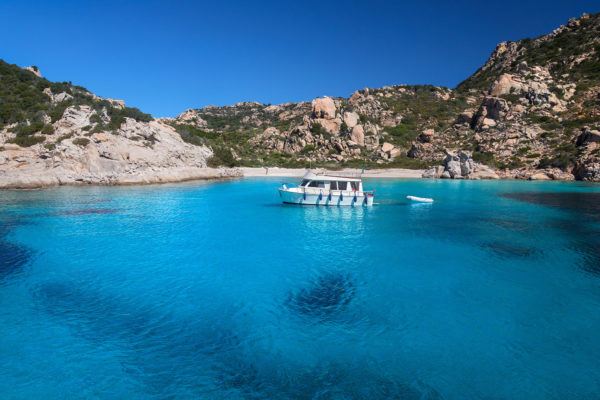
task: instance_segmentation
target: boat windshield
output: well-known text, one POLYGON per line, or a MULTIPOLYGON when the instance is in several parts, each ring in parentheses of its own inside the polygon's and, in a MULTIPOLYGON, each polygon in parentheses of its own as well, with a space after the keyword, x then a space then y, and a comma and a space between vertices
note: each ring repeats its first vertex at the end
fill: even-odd
POLYGON ((300 186, 306 186, 309 182, 310 181, 305 179, 301 182, 300 186))
POLYGON ((325 185, 324 181, 311 181, 309 185, 307 186, 311 187, 324 188, 325 186, 325 185))

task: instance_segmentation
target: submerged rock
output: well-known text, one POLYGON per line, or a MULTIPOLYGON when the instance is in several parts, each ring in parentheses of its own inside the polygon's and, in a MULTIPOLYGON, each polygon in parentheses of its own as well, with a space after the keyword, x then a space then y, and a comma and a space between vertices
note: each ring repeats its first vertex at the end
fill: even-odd
POLYGON ((290 296, 288 303, 292 308, 299 312, 304 314, 321 315, 326 315, 338 310, 349 303, 354 295, 354 286, 348 276, 342 273, 328 273, 328 274, 320 276, 310 285, 302 289, 297 293, 290 296))

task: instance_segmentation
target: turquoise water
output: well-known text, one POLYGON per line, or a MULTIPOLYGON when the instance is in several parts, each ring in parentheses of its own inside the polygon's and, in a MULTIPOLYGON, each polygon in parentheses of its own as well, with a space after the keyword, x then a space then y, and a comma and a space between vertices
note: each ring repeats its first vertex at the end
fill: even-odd
POLYGON ((376 204, 373 208, 325 208, 282 205, 275 190, 281 180, 249 179, 234 181, 134 187, 63 187, 49 190, 0 192, 0 399, 398 399, 600 399, 600 185, 576 183, 369 180, 365 187, 377 189, 376 204), (434 204, 410 204, 404 200, 407 194, 436 198, 434 204))

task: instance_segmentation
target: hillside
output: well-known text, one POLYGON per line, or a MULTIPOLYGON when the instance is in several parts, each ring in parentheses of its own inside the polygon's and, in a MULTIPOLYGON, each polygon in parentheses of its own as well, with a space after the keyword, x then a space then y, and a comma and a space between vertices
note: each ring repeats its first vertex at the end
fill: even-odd
POLYGON ((239 165, 304 166, 310 163, 331 168, 366 165, 370 167, 422 167, 439 164, 446 156, 447 150, 463 150, 471 152, 475 161, 485 163, 506 177, 527 178, 531 176, 566 179, 570 175, 581 179, 600 180, 600 170, 597 145, 600 114, 600 14, 584 15, 548 34, 534 39, 500 43, 485 64, 453 90, 444 87, 403 85, 355 91, 349 98, 319 98, 310 103, 291 103, 274 106, 255 103, 243 103, 226 107, 208 107, 188 110, 176 118, 166 120, 184 134, 184 140, 232 149, 239 165))
POLYGON ((206 169, 207 163, 211 162, 212 151, 204 146, 196 146, 185 143, 174 129, 135 108, 126 107, 123 101, 98 97, 82 87, 73 85, 69 82, 56 83, 44 79, 36 66, 23 69, 0 60, 0 187, 35 187, 59 184, 76 184, 80 183, 111 184, 163 182, 208 177, 230 176, 236 172, 206 169))
POLYGON ((565 179, 600 180, 600 13, 572 19, 551 33, 536 38, 498 44, 486 63, 454 89, 424 85, 400 85, 358 90, 346 98, 324 97, 305 102, 275 105, 247 102, 225 107, 210 106, 186 111, 175 118, 155 119, 135 108, 126 107, 123 101, 101 98, 69 82, 55 83, 42 78, 37 67, 22 68, 0 61, 0 185, 17 180, 28 170, 28 176, 44 175, 43 182, 66 182, 117 183, 187 179, 202 175, 204 167, 265 166, 305 167, 309 165, 332 168, 359 167, 365 164, 370 168, 431 168, 427 177, 565 179))

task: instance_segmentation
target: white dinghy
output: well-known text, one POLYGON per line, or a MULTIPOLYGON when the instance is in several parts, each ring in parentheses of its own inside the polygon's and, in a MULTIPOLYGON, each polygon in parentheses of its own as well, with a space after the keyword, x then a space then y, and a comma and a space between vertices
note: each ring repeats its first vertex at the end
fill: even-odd
POLYGON ((426 198, 414 196, 409 195, 407 198, 408 199, 415 202, 418 202, 431 203, 435 201, 431 198, 426 198))

